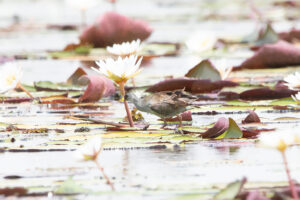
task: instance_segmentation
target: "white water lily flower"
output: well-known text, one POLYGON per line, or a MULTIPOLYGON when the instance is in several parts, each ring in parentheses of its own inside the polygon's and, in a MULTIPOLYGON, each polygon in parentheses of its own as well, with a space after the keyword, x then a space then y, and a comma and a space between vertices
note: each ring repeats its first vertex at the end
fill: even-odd
POLYGON ((10 90, 15 89, 18 83, 19 83, 22 76, 22 72, 21 67, 18 67, 15 63, 11 62, 8 62, 1 66, 0 67, 0 93, 4 93, 10 90))
POLYGON ((288 82, 286 83, 284 84, 286 85, 291 89, 300 89, 300 73, 298 72, 293 73, 295 74, 291 74, 284 78, 284 81, 288 82))
POLYGON ((190 38, 189 37, 185 43, 188 49, 194 52, 201 52, 205 51, 212 50, 217 40, 216 36, 212 33, 208 32, 195 32, 190 38))
POLYGON ((120 44, 114 44, 114 45, 110 47, 110 46, 105 49, 110 53, 114 55, 124 56, 128 56, 129 55, 134 54, 141 49, 141 41, 142 40, 138 39, 131 42, 124 42, 120 44))
POLYGON ((102 138, 99 136, 98 136, 91 139, 80 148, 76 151, 76 155, 75 155, 78 159, 83 161, 96 160, 98 156, 102 149, 102 138))
POLYGON ((280 151, 285 151, 285 150, 287 147, 292 145, 295 144, 295 134, 283 133, 278 133, 274 134, 269 134, 261 135, 259 139, 260 139, 260 146, 266 147, 268 148, 272 148, 276 149, 280 151))
POLYGON ((101 61, 96 61, 96 63, 100 68, 98 69, 92 68, 96 71, 103 74, 109 78, 110 79, 114 81, 118 84, 122 84, 126 83, 126 81, 138 74, 141 70, 139 67, 141 63, 142 59, 142 57, 138 60, 137 61, 138 57, 135 55, 131 55, 131 56, 123 58, 119 56, 116 60, 112 59, 113 58, 108 58, 104 61, 100 60, 101 61))
POLYGON ((97 1, 95 0, 66 0, 66 3, 75 8, 81 10, 86 10, 93 7, 97 5, 97 1))

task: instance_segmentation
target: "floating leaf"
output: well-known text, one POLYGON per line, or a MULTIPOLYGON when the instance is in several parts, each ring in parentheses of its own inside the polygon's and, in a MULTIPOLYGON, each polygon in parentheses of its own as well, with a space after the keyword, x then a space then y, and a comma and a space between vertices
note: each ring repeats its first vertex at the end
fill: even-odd
POLYGON ((236 196, 240 193, 243 188, 243 187, 246 182, 246 178, 241 179, 243 180, 239 180, 231 183, 226 186, 226 188, 222 189, 220 192, 215 195, 213 199, 218 200, 230 200, 235 199, 236 196))
POLYGON ((278 36, 277 34, 271 25, 271 24, 268 23, 265 28, 261 33, 260 31, 260 34, 256 41, 255 40, 255 45, 262 45, 272 43, 274 43, 278 41, 278 36))
POLYGON ((248 90, 243 92, 239 95, 241 100, 270 100, 283 98, 288 97, 297 93, 298 92, 293 90, 287 89, 271 89, 267 87, 263 87, 265 88, 260 88, 248 90))
MULTIPOLYGON (((192 113, 189 109, 188 111, 186 111, 180 114, 182 119, 182 121, 192 121, 192 113)), ((176 117, 170 118, 166 118, 165 120, 169 122, 172 122, 179 121, 179 119, 176 115, 176 117)))
POLYGON ((54 83, 50 81, 39 81, 34 83, 34 87, 35 87, 37 91, 58 91, 56 92, 65 91, 82 91, 84 87, 76 85, 72 85, 65 83, 54 83))
POLYGON ((113 82, 109 79, 103 76, 95 75, 85 75, 81 77, 79 81, 87 82, 89 83, 87 88, 84 93, 79 99, 78 101, 81 102, 95 102, 102 98, 100 97, 105 97, 113 95, 115 92, 115 88, 113 82))
POLYGON ((282 41, 280 41, 274 44, 268 44, 264 45, 251 57, 246 60, 239 66, 233 69, 235 70, 243 68, 253 69, 268 68, 273 68, 284 67, 289 66, 300 65, 300 49, 293 45, 289 43, 282 41))
POLYGON ((280 40, 281 39, 289 42, 298 41, 300 40, 300 29, 293 28, 293 29, 288 32, 283 32, 279 33, 280 40))
POLYGON ((22 196, 27 194, 28 192, 29 191, 25 188, 21 187, 13 187, 11 188, 7 187, 5 188, 0 188, 0 196, 22 196))
POLYGON ((185 89, 185 91, 192 93, 200 93, 211 92, 217 90, 219 90, 225 87, 234 87, 238 85, 239 84, 229 81, 215 81, 213 82, 209 80, 203 80, 192 78, 176 78, 174 79, 170 79, 162 81, 149 87, 146 91, 149 92, 171 91, 174 90, 185 89))
POLYGON ((223 117, 219 118, 218 120, 213 127, 209 129, 205 132, 201 134, 202 138, 215 138, 221 135, 227 130, 229 126, 229 122, 228 119, 227 119, 223 117))
POLYGON ((69 178, 61 184, 55 191, 54 193, 57 194, 76 194, 85 193, 89 192, 89 190, 82 188, 80 185, 76 184, 76 182, 71 178, 69 178))
POLYGON ((232 118, 229 118, 229 126, 226 132, 225 132, 221 135, 216 138, 218 139, 236 139, 241 138, 243 137, 243 133, 240 128, 232 118))
POLYGON ((242 42, 247 43, 252 43, 256 45, 262 45, 270 43, 274 43, 278 41, 278 36, 276 32, 274 30, 270 23, 266 23, 268 24, 262 24, 260 27, 250 34, 246 36, 242 39, 242 42))
POLYGON ((145 21, 138 20, 134 20, 122 15, 115 12, 108 12, 101 16, 97 19, 95 24, 90 26, 85 29, 80 37, 81 43, 86 43, 94 45, 94 47, 103 47, 110 46, 116 43, 120 43, 134 40, 139 39, 144 40, 149 37, 152 32, 152 30, 145 21))
POLYGON ((243 121, 242 119, 242 123, 244 124, 253 123, 259 123, 261 122, 259 116, 253 111, 255 110, 249 110, 249 113, 243 121))
POLYGON ((68 78, 67 83, 67 84, 74 85, 79 85, 79 81, 78 81, 81 76, 86 75, 88 74, 80 67, 78 68, 77 68, 75 72, 68 78))
POLYGON ((185 76, 186 77, 202 79, 209 79, 212 81, 217 81, 222 80, 221 74, 220 73, 211 62, 207 59, 205 60, 203 60, 191 69, 188 72, 185 76))

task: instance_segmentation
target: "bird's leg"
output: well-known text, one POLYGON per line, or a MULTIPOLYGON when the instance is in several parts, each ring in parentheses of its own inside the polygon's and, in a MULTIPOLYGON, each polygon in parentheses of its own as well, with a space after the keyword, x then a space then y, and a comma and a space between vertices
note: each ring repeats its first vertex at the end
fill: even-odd
POLYGON ((165 128, 167 125, 166 119, 164 118, 161 119, 165 122, 164 123, 163 126, 160 128, 165 128))
POLYGON ((179 123, 177 127, 176 125, 175 134, 184 134, 184 132, 182 130, 182 116, 181 115, 177 115, 178 119, 179 119, 179 123))
POLYGON ((179 120, 179 126, 177 127, 181 128, 182 126, 182 116, 180 114, 178 115, 177 116, 179 120))

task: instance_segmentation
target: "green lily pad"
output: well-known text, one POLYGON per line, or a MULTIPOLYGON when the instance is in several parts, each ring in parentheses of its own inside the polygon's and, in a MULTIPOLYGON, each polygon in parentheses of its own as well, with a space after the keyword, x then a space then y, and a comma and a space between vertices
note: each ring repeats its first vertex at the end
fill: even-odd
POLYGON ((243 187, 246 181, 245 179, 241 179, 243 180, 239 180, 232 183, 228 184, 226 188, 225 188, 215 195, 213 199, 218 200, 231 200, 233 199, 239 194, 243 187))
POLYGON ((34 87, 39 91, 81 91, 85 88, 84 87, 76 85, 72 85, 64 83, 54 83, 50 81, 39 81, 34 83, 34 87))

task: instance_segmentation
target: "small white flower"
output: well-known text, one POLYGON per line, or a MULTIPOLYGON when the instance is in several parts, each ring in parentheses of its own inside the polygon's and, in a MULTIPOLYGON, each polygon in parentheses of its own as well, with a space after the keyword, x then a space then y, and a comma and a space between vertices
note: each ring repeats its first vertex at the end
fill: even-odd
POLYGON ((66 0, 66 3, 75 8, 81 10, 86 10, 93 7, 97 5, 97 1, 95 0, 66 0))
POLYGON ((113 44, 113 45, 111 48, 110 46, 106 48, 108 52, 114 55, 125 56, 129 55, 134 54, 141 49, 141 43, 140 39, 138 39, 131 42, 124 42, 120 44, 113 44))
POLYGON ((83 161, 96 160, 98 156, 102 149, 102 138, 99 136, 98 136, 91 139, 80 148, 76 151, 76 155, 75 155, 78 159, 83 161))
POLYGON ((18 83, 19 83, 22 76, 22 72, 21 67, 18 67, 15 63, 11 62, 8 62, 1 66, 0 67, 0 93, 4 93, 10 90, 15 89, 18 83))
POLYGON ((138 74, 141 70, 139 68, 140 65, 142 60, 142 56, 138 61, 137 59, 139 58, 135 55, 131 55, 131 56, 123 58, 119 56, 116 60, 112 59, 113 58, 108 58, 104 61, 100 60, 101 61, 96 61, 96 64, 100 67, 99 70, 94 68, 93 69, 98 72, 103 74, 109 78, 110 79, 116 82, 117 84, 124 83, 129 79, 133 77, 138 74))
POLYGON ((298 72, 293 73, 295 74, 291 74, 284 78, 284 81, 288 83, 285 83, 285 85, 286 85, 291 89, 300 89, 300 73, 298 72))
POLYGON ((213 49, 214 46, 217 40, 217 39, 213 33, 207 32, 196 32, 189 38, 188 39, 185 43, 188 49, 194 52, 202 52, 207 51, 213 49))
POLYGON ((295 144, 295 134, 283 133, 277 133, 275 134, 269 134, 261 135, 259 139, 260 141, 260 146, 266 147, 268 148, 272 148, 276 149, 280 151, 284 151, 287 147, 292 145, 295 144))

